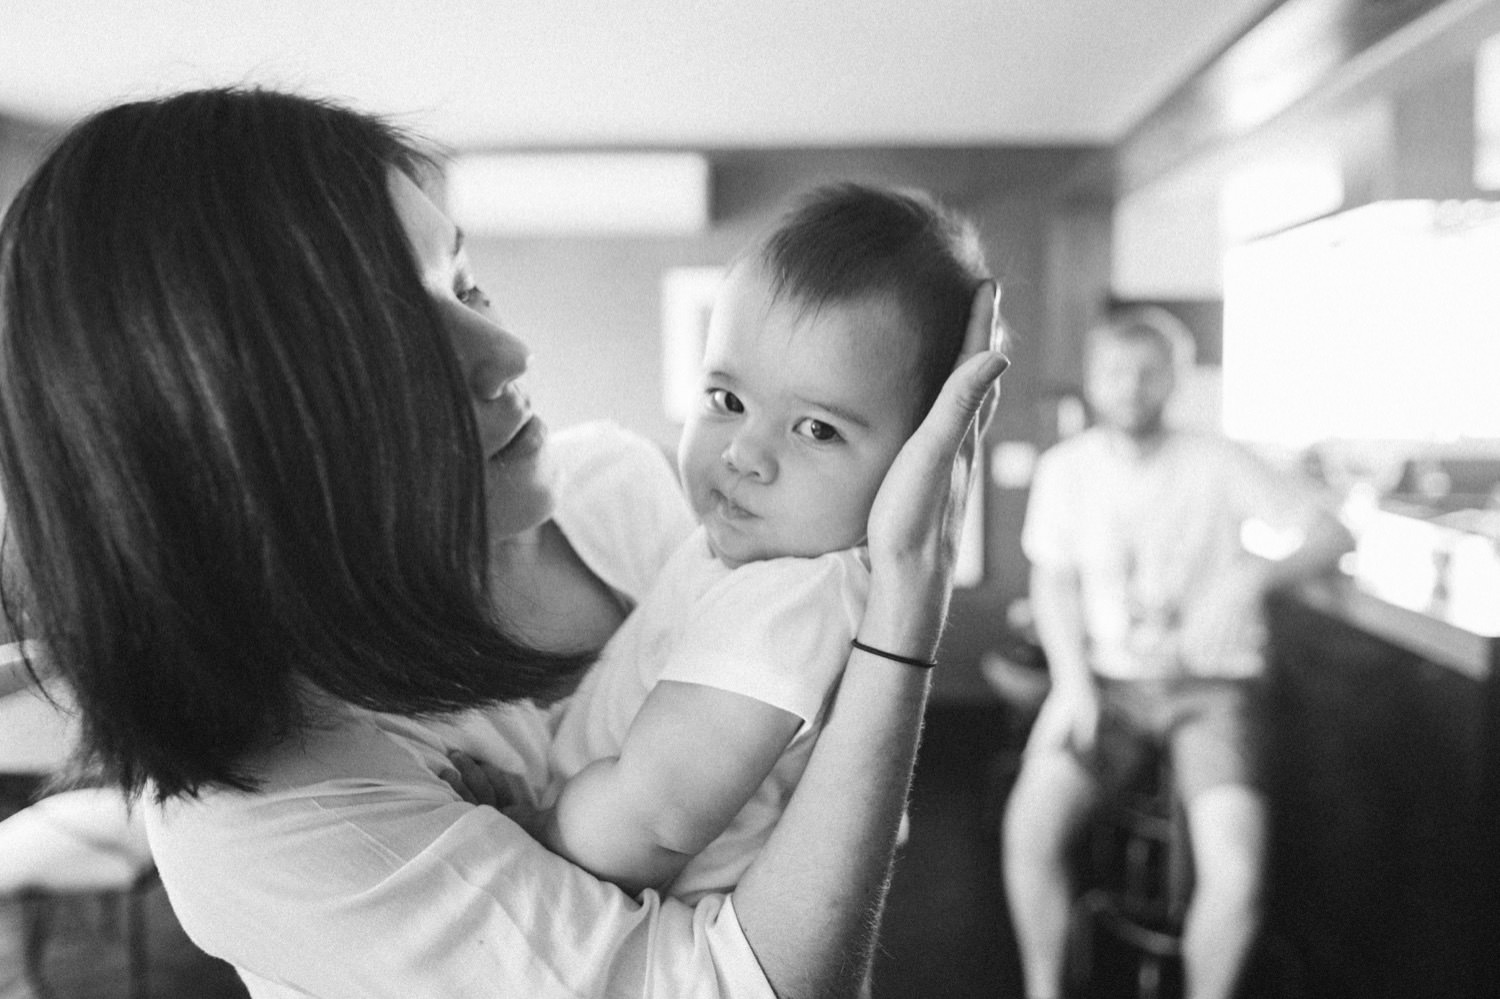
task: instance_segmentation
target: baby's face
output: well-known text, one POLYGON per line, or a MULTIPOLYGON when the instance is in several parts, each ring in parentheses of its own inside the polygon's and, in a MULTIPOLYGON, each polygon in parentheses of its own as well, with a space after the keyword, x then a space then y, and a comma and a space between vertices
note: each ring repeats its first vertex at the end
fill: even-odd
POLYGON ((774 300, 758 265, 742 263, 730 273, 716 303, 707 336, 701 396, 687 423, 679 449, 679 470, 693 510, 705 526, 714 553, 729 566, 787 555, 811 556, 854 546, 864 539, 870 506, 887 469, 911 431, 916 392, 913 381, 915 343, 893 309, 874 301, 831 305, 805 315, 796 301, 774 300))

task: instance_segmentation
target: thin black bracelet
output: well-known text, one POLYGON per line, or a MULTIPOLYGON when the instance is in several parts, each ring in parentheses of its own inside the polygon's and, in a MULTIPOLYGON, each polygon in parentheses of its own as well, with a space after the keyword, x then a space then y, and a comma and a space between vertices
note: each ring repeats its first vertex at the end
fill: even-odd
POLYGON ((937 666, 937 660, 928 660, 898 655, 875 648, 862 643, 856 639, 851 639, 852 647, 876 656, 911 666, 930 670, 937 666))

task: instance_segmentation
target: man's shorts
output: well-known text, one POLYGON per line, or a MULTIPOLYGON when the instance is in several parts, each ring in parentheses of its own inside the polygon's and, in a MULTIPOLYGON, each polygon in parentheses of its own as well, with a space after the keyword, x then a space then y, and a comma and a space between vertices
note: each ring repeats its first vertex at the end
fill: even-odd
POLYGON ((1106 794, 1116 794, 1137 778, 1142 768, 1163 749, 1169 747, 1179 793, 1186 802, 1212 787, 1228 785, 1261 787, 1265 732, 1263 681, 1257 679, 1195 678, 1133 681, 1097 678, 1101 709, 1094 750, 1073 755, 1097 778, 1106 794))

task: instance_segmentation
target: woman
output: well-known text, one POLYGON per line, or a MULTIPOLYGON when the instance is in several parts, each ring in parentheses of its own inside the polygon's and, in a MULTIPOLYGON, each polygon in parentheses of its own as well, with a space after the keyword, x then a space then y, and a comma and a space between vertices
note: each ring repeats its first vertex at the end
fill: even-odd
MULTIPOLYGON (((849 993, 866 968, 928 684, 928 673, 856 651, 825 733, 777 833, 735 892, 689 908, 649 892, 634 900, 542 849, 499 811, 465 802, 444 780, 448 750, 464 747, 521 772, 545 734, 541 712, 524 702, 565 692, 676 538, 670 487, 619 439, 586 441, 553 476, 545 434, 517 384, 529 361, 526 346, 498 325, 469 272, 459 233, 420 189, 424 160, 385 124, 330 105, 270 92, 207 91, 109 109, 72 130, 23 189, 0 231, 0 464, 28 596, 24 615, 78 695, 90 757, 131 793, 149 790, 148 823, 161 874, 184 926, 200 945, 236 965, 255 996, 681 995, 753 996, 849 993)), ((871 523, 872 592, 860 641, 901 655, 931 656, 945 609, 976 412, 1005 362, 991 351, 963 365, 883 486, 871 523)), ((973 326, 982 336, 992 325, 993 294, 978 296, 973 326)))

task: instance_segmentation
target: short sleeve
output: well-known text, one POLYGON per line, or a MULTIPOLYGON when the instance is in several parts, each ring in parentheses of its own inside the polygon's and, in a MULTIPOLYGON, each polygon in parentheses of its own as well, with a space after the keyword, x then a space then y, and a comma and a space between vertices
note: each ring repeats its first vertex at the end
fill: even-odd
POLYGON ((1022 550, 1034 566, 1053 568, 1074 564, 1077 559, 1068 526, 1076 522, 1065 481, 1067 463, 1063 454, 1054 448, 1039 459, 1035 470, 1021 535, 1022 550))
POLYGON ((647 891, 637 900, 549 852, 498 811, 461 802, 401 741, 365 725, 321 736, 287 776, 317 779, 247 795, 224 791, 145 808, 152 849, 174 910, 198 947, 235 965, 255 999, 316 996, 322 999, 409 999, 413 997, 575 999, 580 996, 691 997, 695 999, 771 999, 772 992, 726 897, 717 894, 692 907, 647 891))
POLYGON ((637 602, 649 588, 670 556, 693 529, 695 523, 665 452, 652 442, 606 421, 578 425, 557 434, 552 444, 557 471, 555 520, 586 565, 612 588, 637 602))
POLYGON ((699 601, 671 653, 659 679, 698 683, 738 693, 786 710, 810 725, 817 719, 832 688, 841 673, 868 594, 868 570, 855 552, 843 552, 814 558, 783 558, 743 565, 717 582, 699 601))

